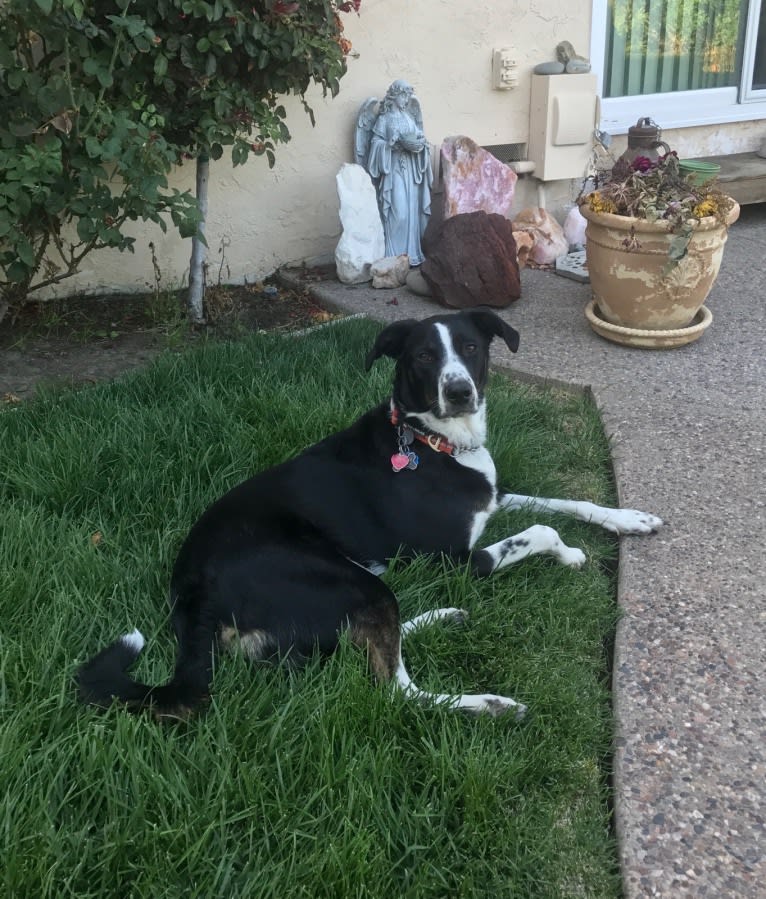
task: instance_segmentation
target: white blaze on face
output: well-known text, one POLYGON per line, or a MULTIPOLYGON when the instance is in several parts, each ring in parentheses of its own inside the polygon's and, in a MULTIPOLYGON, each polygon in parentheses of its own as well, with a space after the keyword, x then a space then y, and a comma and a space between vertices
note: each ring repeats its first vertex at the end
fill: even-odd
POLYGON ((438 322, 435 326, 444 350, 444 356, 438 382, 438 398, 439 412, 442 416, 448 414, 450 404, 445 394, 446 387, 457 381, 464 381, 470 383, 472 391, 470 411, 476 411, 478 402, 478 392, 469 371, 455 350, 451 334, 447 326, 438 322))

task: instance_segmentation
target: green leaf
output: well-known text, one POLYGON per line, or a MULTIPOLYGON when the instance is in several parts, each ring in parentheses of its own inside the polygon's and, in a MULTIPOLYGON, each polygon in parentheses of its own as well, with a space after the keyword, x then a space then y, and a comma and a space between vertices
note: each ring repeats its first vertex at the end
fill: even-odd
POLYGON ((163 78, 167 72, 168 68, 168 62, 167 58, 163 53, 159 53, 156 58, 154 64, 154 70, 155 76, 159 79, 163 78))
POLYGON ((51 14, 53 7, 53 0, 35 0, 36 5, 46 14, 51 14))
POLYGON ((248 153, 247 149, 236 143, 232 148, 232 163, 234 167, 244 163, 246 161, 248 153))
POLYGON ((112 74, 108 70, 99 69, 96 73, 96 77, 102 87, 107 88, 112 86, 114 82, 112 74))
POLYGON ((12 91, 16 91, 20 89, 24 83, 26 72, 21 69, 15 69, 7 73, 6 79, 8 86, 12 91))
POLYGON ((17 260, 8 265, 5 273, 8 280, 15 283, 20 283, 25 281, 32 273, 24 264, 17 260))
POLYGON ((121 143, 118 137, 111 137, 103 143, 101 150, 102 158, 105 160, 114 160, 120 155, 121 143))
POLYGON ((687 254, 689 242, 689 238, 687 235, 679 234, 673 237, 669 244, 668 254, 671 259, 677 262, 681 261, 687 254))
POLYGON ((96 227, 93 221, 88 218, 79 218, 77 224, 77 234, 81 241, 87 242, 96 236, 96 227))
POLYGON ((7 125, 8 129, 11 134, 17 137, 27 137, 35 133, 37 129, 35 125, 28 121, 23 122, 12 122, 7 125))
POLYGON ((181 62, 186 68, 193 69, 195 62, 191 49, 187 43, 183 43, 180 48, 179 54, 181 62))
POLYGON ((21 237, 16 244, 16 252, 19 259, 27 268, 31 269, 34 267, 35 259, 35 255, 33 247, 25 238, 21 237))

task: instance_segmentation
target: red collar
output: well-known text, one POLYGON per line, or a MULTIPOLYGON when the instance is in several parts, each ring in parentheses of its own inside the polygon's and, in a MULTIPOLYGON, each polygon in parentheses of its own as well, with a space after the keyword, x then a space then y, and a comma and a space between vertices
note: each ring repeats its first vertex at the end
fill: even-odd
POLYGON ((433 451, 442 452, 452 456, 456 455, 458 450, 442 436, 434 434, 428 434, 416 428, 408 422, 403 421, 401 414, 396 406, 392 406, 389 416, 392 425, 396 427, 406 428, 412 431, 414 438, 430 447, 433 451))

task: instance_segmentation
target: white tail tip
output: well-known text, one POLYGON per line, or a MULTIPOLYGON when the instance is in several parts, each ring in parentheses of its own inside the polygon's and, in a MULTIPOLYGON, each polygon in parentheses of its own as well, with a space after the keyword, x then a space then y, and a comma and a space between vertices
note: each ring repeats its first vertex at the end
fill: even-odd
POLYGON ((141 652, 145 645, 145 640, 142 634, 138 629, 134 629, 133 631, 124 635, 120 638, 122 643, 137 654, 141 652))

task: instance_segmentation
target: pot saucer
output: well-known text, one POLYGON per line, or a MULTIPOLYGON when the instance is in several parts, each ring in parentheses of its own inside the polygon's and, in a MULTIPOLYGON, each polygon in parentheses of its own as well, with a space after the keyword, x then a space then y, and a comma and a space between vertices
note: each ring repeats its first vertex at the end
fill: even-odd
POLYGON ((634 329, 612 324, 603 319, 595 301, 591 300, 585 310, 586 317, 593 330, 601 336, 613 342, 628 346, 653 349, 662 349, 678 347, 698 339, 712 322, 712 313, 704 304, 693 319, 691 324, 684 328, 669 330, 634 329))

